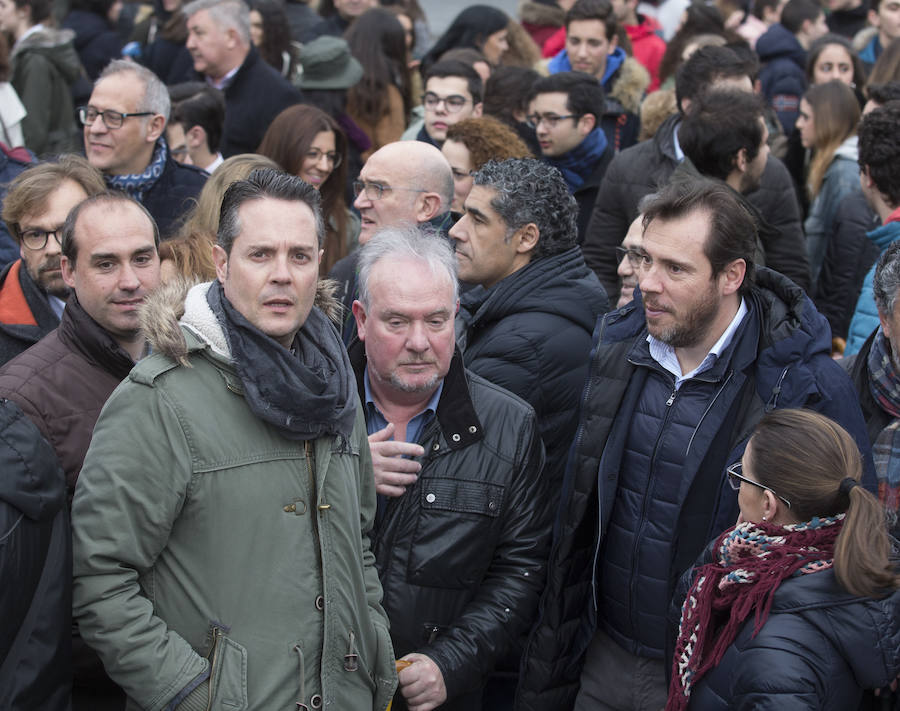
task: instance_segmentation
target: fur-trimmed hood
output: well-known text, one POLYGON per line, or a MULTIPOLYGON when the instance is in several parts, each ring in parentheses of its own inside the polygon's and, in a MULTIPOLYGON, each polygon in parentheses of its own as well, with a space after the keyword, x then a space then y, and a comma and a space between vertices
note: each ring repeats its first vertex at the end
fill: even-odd
POLYGON ((626 57, 621 66, 609 93, 609 97, 618 101, 626 111, 639 115, 641 103, 651 79, 648 70, 632 57, 626 57))
MULTIPOLYGON (((208 346, 213 352, 226 359, 230 359, 230 353, 223 329, 207 303, 206 296, 212 282, 198 284, 180 277, 162 285, 147 297, 140 311, 141 328, 153 351, 161 353, 184 365, 189 366, 187 359, 188 348, 184 331, 187 330, 208 346)), ((334 295, 338 284, 331 279, 319 279, 314 304, 336 325, 341 323, 341 305, 334 295)))
POLYGON ((562 27, 565 16, 565 11, 557 5, 550 5, 530 0, 522 0, 519 4, 518 13, 521 22, 537 26, 562 27))

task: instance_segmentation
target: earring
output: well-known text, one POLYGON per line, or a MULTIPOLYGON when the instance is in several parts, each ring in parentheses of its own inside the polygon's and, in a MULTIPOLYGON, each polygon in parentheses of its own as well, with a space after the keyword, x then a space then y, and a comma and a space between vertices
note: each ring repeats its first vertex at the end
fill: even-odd
POLYGON ((762 521, 767 521, 767 517, 765 515, 762 517, 762 521))

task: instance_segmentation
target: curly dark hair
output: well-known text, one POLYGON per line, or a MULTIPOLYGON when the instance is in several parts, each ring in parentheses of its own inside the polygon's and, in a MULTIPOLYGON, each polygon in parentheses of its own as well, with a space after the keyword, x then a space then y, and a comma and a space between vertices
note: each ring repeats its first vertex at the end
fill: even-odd
POLYGON ((877 189, 885 196, 891 207, 900 206, 900 132, 896 129, 900 122, 900 101, 891 101, 865 115, 857 128, 859 153, 858 161, 861 168, 866 168, 877 189))
POLYGON ((291 65, 296 64, 297 58, 291 43, 290 30, 286 13, 282 2, 278 0, 253 0, 249 8, 256 11, 260 14, 263 24, 263 45, 257 48, 264 60, 281 74, 284 59, 282 53, 287 52, 291 59, 291 65))
POLYGON ((409 115, 411 107, 411 83, 406 57, 405 31, 397 18, 390 12, 381 8, 372 8, 360 15, 347 31, 345 38, 353 55, 365 69, 363 79, 348 91, 348 104, 353 107, 352 113, 357 113, 371 123, 376 124, 388 109, 387 87, 393 84, 402 94, 405 114, 409 115))
POLYGON ((502 161, 491 160, 474 173, 474 185, 492 188, 496 193, 491 202, 491 206, 506 224, 509 235, 526 224, 534 223, 539 231, 539 240, 532 254, 533 259, 545 258, 565 251, 577 245, 577 221, 578 207, 559 170, 540 160, 528 158, 515 158, 502 161))
POLYGON ((461 143, 468 149, 473 170, 478 170, 490 160, 502 161, 513 158, 530 158, 534 157, 526 145, 519 137, 514 130, 498 119, 488 116, 484 117, 465 119, 448 127, 446 139, 461 143))

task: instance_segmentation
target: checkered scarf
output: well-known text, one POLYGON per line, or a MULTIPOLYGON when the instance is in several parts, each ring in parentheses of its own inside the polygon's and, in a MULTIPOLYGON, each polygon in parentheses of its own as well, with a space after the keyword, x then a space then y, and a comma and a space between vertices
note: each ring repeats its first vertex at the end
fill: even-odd
POLYGON ((900 378, 897 373, 883 332, 880 328, 875 337, 868 358, 869 385, 871 394, 881 408, 894 418, 877 436, 872 448, 878 485, 878 497, 888 512, 896 514, 900 505, 900 378))
POLYGON ((692 687, 705 673, 718 664, 749 616, 755 614, 754 636, 760 631, 767 619, 775 592, 782 581, 792 576, 813 573, 832 567, 834 544, 843 526, 844 513, 834 517, 814 518, 807 522, 783 526, 762 522, 744 522, 724 532, 715 543, 715 561, 694 570, 694 581, 683 605, 679 633, 676 643, 672 674, 666 711, 675 711, 687 708, 692 687))

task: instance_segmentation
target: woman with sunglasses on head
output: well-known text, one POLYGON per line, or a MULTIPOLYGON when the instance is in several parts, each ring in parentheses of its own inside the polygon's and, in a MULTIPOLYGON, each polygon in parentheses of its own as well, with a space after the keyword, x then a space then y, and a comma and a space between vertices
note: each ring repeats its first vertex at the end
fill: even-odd
POLYGON ((727 709, 821 709, 839 711, 859 708, 864 690, 887 687, 900 673, 900 582, 881 503, 858 483, 862 474, 861 455, 852 437, 836 423, 812 411, 787 409, 770 412, 758 423, 740 462, 728 468, 729 481, 738 491, 740 514, 737 525, 723 533, 681 583, 690 587, 681 609, 681 621, 675 648, 667 711, 727 709))
POLYGON ((323 111, 313 106, 299 104, 290 107, 281 112, 270 125, 256 153, 274 160, 285 172, 298 176, 320 191, 321 205, 326 228, 323 257, 320 261, 320 274, 326 275, 334 263, 349 253, 351 245, 355 245, 359 230, 359 220, 348 211, 345 198, 347 139, 337 122, 323 111))

